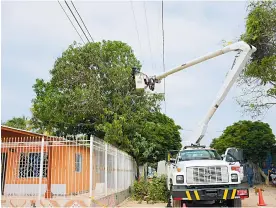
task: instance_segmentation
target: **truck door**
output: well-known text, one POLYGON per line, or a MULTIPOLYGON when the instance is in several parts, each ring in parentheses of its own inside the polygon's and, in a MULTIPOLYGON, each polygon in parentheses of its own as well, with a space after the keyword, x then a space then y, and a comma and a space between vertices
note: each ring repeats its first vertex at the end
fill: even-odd
POLYGON ((234 148, 227 148, 227 149, 224 156, 223 160, 227 162, 228 162, 231 167, 232 170, 235 170, 239 172, 240 174, 241 181, 243 181, 244 176, 244 172, 243 165, 244 164, 243 151, 242 149, 234 148))

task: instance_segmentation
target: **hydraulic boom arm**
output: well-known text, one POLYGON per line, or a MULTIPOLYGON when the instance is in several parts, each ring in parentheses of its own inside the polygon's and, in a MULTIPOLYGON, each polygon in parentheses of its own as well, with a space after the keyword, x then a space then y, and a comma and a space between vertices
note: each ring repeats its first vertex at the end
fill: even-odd
POLYGON ((160 83, 162 79, 166 78, 168 76, 192 66, 208 60, 226 53, 233 51, 237 51, 238 53, 235 60, 231 70, 228 73, 226 79, 221 88, 216 98, 211 106, 208 111, 201 124, 198 128, 195 133, 195 138, 196 144, 199 144, 201 140, 204 136, 206 132, 208 124, 210 120, 226 96, 238 77, 253 52, 254 53, 256 50, 256 48, 242 41, 235 43, 214 52, 210 53, 183 64, 173 69, 158 76, 148 77, 142 73, 137 72, 135 76, 136 86, 137 89, 144 89, 148 88, 153 91, 156 83, 160 83))

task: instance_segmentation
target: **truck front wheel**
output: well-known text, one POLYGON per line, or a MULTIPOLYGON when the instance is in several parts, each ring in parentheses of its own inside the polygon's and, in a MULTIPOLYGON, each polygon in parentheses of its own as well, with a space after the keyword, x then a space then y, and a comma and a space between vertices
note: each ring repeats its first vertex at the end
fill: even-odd
POLYGON ((233 200, 228 200, 227 202, 227 206, 232 207, 242 207, 242 204, 241 199, 231 199, 233 200))

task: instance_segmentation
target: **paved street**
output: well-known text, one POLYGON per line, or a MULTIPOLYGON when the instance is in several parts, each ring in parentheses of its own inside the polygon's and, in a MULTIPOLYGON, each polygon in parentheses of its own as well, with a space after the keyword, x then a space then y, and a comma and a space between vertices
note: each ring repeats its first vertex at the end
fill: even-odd
MULTIPOLYGON (((262 186, 256 186, 264 189, 263 196, 264 200, 267 205, 267 206, 264 207, 276 207, 276 188, 272 187, 267 187, 260 185, 262 186)), ((136 201, 130 200, 132 199, 128 199, 118 206, 119 207, 160 207, 164 208, 166 205, 166 203, 148 204, 145 202, 144 202, 140 204, 136 201)), ((251 188, 250 191, 250 198, 246 199, 244 199, 242 203, 243 207, 259 207, 257 206, 258 200, 258 195, 256 195, 254 189, 251 188)))

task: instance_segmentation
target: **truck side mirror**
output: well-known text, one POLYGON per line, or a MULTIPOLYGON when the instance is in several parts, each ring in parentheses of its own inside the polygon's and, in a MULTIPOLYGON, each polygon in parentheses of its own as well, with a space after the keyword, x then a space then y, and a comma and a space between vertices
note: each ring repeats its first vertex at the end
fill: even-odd
POLYGON ((225 154, 223 154, 221 156, 223 160, 225 158, 225 154))

